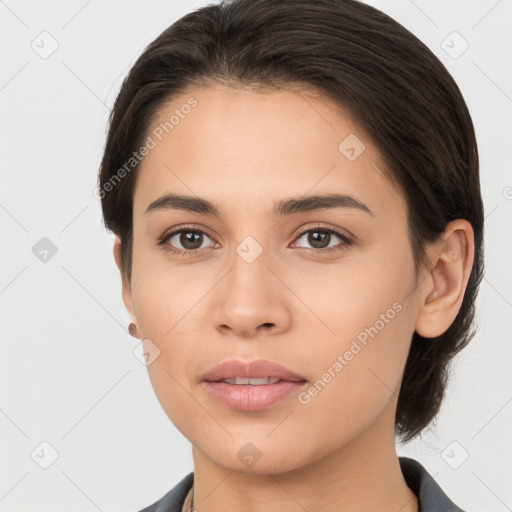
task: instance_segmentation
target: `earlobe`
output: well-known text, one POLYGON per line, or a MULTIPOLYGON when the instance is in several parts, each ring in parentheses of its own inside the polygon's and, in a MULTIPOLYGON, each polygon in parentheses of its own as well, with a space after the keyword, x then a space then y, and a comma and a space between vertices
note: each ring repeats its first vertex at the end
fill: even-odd
POLYGON ((440 241, 436 242, 433 247, 431 260, 432 264, 429 276, 422 281, 419 310, 416 322, 415 331, 423 337, 430 338, 442 335, 452 324, 460 309, 473 264, 474 256, 474 239, 472 225, 464 219, 458 219, 449 223, 440 241))
POLYGON ((138 338, 137 322, 134 311, 131 287, 122 269, 121 244, 122 243, 120 237, 116 234, 113 249, 114 258, 121 275, 122 283, 122 296, 123 302, 130 316, 130 323, 128 329, 129 334, 138 338))

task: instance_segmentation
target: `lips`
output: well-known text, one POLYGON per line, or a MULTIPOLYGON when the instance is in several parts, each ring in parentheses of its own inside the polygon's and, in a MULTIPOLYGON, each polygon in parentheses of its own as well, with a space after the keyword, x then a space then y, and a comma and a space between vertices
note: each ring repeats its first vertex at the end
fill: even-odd
POLYGON ((247 362, 235 360, 227 361, 214 367, 202 376, 202 384, 210 396, 228 408, 240 411, 258 411, 269 408, 298 393, 306 386, 307 380, 300 375, 278 364, 265 360, 259 360, 247 362))
POLYGON ((202 377, 202 381, 215 382, 239 378, 260 379, 269 378, 292 382, 306 382, 304 377, 276 363, 267 360, 259 359, 254 361, 245 362, 238 360, 229 360, 215 366, 205 373, 202 377))

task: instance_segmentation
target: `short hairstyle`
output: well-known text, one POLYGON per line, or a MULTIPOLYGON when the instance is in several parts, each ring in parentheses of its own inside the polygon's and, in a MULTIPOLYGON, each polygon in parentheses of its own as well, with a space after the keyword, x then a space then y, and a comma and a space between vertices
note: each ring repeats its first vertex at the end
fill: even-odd
POLYGON ((440 336, 427 339, 414 332, 399 392, 395 421, 395 433, 404 444, 417 437, 438 413, 445 395, 451 359, 472 340, 476 297, 483 274, 483 206, 480 189, 478 151, 472 120, 459 88, 440 60, 415 36, 389 16, 368 5, 352 0, 226 0, 194 10, 172 24, 144 49, 123 82, 112 109, 98 180, 105 226, 121 238, 121 273, 129 284, 131 279, 133 202, 138 163, 119 180, 119 171, 148 137, 148 131, 163 105, 190 86, 207 86, 218 83, 234 87, 252 87, 255 91, 263 86, 292 90, 302 87, 318 92, 344 109, 382 154, 387 178, 401 191, 406 200, 408 212, 408 235, 414 257, 416 277, 421 266, 428 266, 425 243, 437 241, 450 220, 461 218, 470 222, 474 233, 475 253, 473 265, 460 310, 449 328, 440 336))

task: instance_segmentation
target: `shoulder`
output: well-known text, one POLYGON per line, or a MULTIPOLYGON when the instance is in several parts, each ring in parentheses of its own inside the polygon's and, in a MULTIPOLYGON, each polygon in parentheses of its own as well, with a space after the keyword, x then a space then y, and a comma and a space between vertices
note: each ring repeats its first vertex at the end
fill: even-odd
POLYGON ((174 487, 157 501, 139 512, 181 512, 184 501, 187 494, 191 488, 193 483, 193 471, 186 476, 174 487))
POLYGON ((406 457, 399 457, 400 466, 408 487, 417 495, 419 503, 419 508, 420 512, 436 512, 440 511, 447 512, 465 512, 451 501, 434 479, 420 463, 414 459, 406 457))

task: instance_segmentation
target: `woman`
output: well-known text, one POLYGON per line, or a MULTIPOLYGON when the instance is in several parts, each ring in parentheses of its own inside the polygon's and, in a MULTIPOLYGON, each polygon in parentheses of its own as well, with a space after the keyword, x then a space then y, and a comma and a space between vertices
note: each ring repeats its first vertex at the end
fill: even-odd
POLYGON ((151 383, 166 414, 192 445, 194 471, 145 511, 314 511, 460 511, 417 460, 396 455, 395 434, 405 443, 417 437, 435 417, 443 401, 450 361, 473 337, 474 304, 483 272, 483 207, 480 191, 477 147, 472 122, 462 95, 446 69, 425 45, 389 16, 355 0, 235 0, 198 9, 179 19, 146 48, 126 77, 114 105, 99 176, 99 188, 105 223, 115 234, 114 256, 123 278, 122 299, 131 316, 130 334, 142 340, 151 383))

